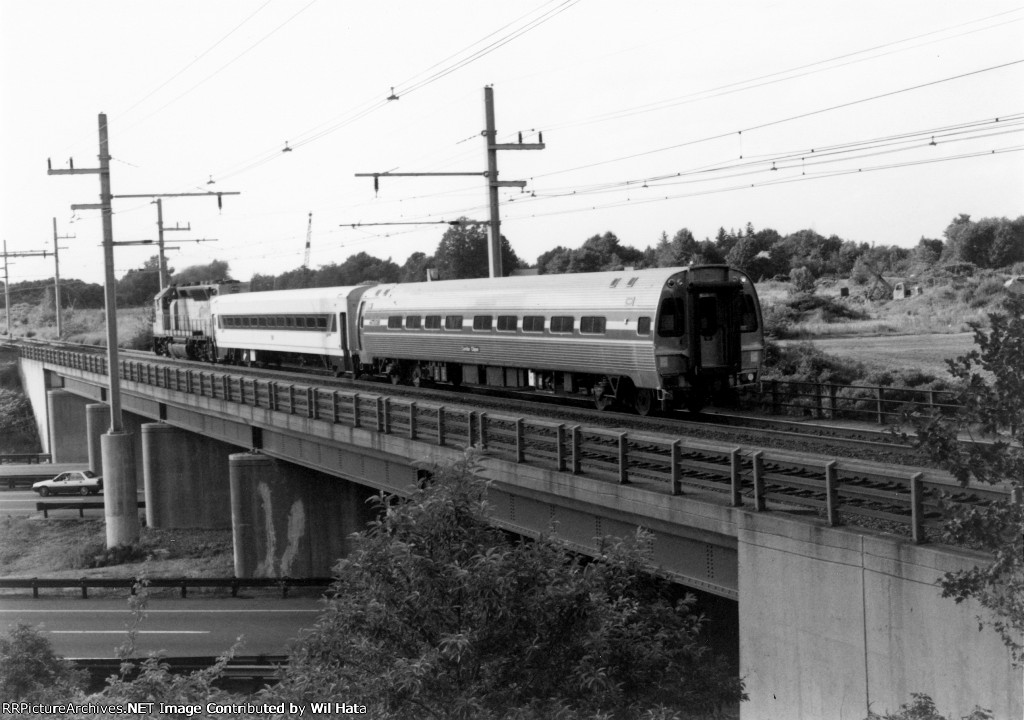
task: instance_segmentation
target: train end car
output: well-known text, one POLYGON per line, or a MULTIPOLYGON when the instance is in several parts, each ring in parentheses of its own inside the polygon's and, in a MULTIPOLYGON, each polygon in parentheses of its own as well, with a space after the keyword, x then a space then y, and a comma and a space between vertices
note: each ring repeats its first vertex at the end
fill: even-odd
POLYGON ((719 390, 756 383, 764 348, 760 309, 754 285, 742 271, 723 264, 690 267, 382 285, 365 293, 360 301, 356 343, 364 369, 397 382, 416 384, 431 381, 589 395, 600 410, 616 405, 644 413, 681 406, 697 411, 719 390))
POLYGON ((153 350, 157 355, 213 362, 217 359, 216 336, 211 317, 211 302, 215 297, 249 293, 250 283, 234 281, 215 282, 184 285, 171 285, 159 292, 154 301, 155 309, 153 333, 153 350))

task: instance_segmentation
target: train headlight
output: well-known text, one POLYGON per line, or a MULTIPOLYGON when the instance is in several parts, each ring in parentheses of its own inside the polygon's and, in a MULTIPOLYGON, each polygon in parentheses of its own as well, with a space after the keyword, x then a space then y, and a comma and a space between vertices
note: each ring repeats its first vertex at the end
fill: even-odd
POLYGON ((759 365, 762 360, 762 352, 759 350, 756 350, 747 352, 747 361, 743 364, 750 365, 759 365))
POLYGON ((673 375, 685 372, 686 366, 686 358, 680 355, 658 355, 657 360, 658 370, 661 375, 673 375))

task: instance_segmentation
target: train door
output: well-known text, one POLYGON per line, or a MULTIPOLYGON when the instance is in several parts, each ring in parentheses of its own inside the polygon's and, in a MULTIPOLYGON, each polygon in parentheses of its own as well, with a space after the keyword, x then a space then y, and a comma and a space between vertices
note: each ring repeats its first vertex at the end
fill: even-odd
POLYGON ((738 289, 731 286, 711 288, 702 288, 698 285, 693 287, 691 349, 695 361, 703 372, 711 370, 732 369, 739 359, 739 336, 735 317, 735 297, 738 289))

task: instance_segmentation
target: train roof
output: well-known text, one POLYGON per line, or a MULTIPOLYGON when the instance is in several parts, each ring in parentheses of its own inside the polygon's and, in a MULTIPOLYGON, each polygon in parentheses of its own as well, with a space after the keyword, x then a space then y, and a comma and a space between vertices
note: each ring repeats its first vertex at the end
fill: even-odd
MULTIPOLYGON (((372 288, 362 297, 375 311, 385 311, 388 307, 442 310, 463 308, 500 310, 509 308, 547 310, 564 309, 581 310, 628 306, 650 306, 657 302, 668 282, 698 267, 675 267, 603 272, 490 278, 379 285, 372 288)), ((727 266, 714 266, 720 274, 727 266)))
POLYGON ((215 297, 212 301, 213 312, 221 314, 229 314, 239 312, 267 312, 282 313, 305 312, 330 312, 340 303, 344 302, 354 291, 362 291, 372 287, 368 285, 316 288, 307 288, 244 293, 233 295, 223 295, 215 297))

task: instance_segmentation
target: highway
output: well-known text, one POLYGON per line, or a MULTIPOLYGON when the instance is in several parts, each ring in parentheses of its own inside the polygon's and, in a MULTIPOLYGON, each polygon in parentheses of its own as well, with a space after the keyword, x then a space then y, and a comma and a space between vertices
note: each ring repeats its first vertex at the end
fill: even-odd
MULTIPOLYGON (((241 635, 243 642, 237 653, 241 655, 285 655, 290 641, 303 629, 312 625, 323 607, 318 598, 295 598, 263 597, 255 598, 180 599, 150 599, 139 629, 134 657, 143 658, 150 652, 161 651, 168 657, 197 657, 216 656, 229 649, 241 635)), ((0 631, 6 634, 8 628, 19 622, 40 627, 57 654, 70 659, 117 658, 116 649, 127 640, 127 631, 134 618, 126 599, 20 598, 0 597, 0 631)))

